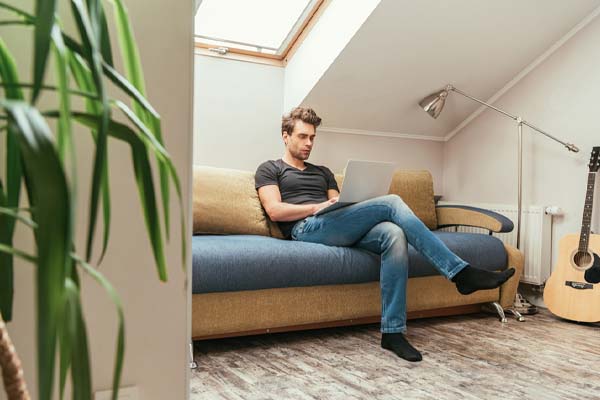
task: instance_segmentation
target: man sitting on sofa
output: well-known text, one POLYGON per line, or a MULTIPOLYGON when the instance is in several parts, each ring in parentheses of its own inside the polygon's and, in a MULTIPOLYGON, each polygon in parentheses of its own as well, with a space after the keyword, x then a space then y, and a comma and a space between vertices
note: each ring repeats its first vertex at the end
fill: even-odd
POLYGON ((339 190, 333 174, 327 167, 314 165, 304 161, 309 158, 321 120, 312 109, 297 107, 282 118, 282 136, 285 146, 285 153, 281 159, 266 161, 259 166, 255 175, 255 185, 261 202, 270 219, 278 222, 282 232, 287 239, 320 243, 333 246, 355 246, 381 255, 380 281, 382 308, 381 325, 381 346, 392 351, 402 358, 411 361, 420 361, 423 357, 406 339, 406 288, 408 277, 408 242, 443 275, 454 282, 459 292, 466 295, 482 289, 492 289, 500 286, 514 274, 514 267, 501 272, 491 272, 475 268, 450 251, 440 239, 435 236, 397 195, 387 195, 344 207, 318 216, 314 215, 318 210, 336 202, 339 195, 339 190))

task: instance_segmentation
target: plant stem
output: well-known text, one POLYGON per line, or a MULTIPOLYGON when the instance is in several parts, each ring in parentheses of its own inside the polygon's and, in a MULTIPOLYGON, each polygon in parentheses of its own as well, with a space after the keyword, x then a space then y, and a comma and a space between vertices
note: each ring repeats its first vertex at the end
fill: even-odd
POLYGON ((2 374, 5 390, 9 400, 31 400, 25 382, 20 360, 9 336, 4 321, 0 314, 0 366, 2 369, 2 374))

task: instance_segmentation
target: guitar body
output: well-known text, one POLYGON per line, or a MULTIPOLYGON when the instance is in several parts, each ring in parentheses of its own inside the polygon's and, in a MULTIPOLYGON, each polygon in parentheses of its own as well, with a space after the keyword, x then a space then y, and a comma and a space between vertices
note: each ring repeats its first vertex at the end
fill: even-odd
POLYGON ((561 239, 559 245, 559 256, 554 270, 546 283, 544 290, 544 302, 553 314, 566 319, 583 322, 600 322, 600 283, 597 279, 600 275, 600 235, 589 235, 589 245, 588 249, 592 257, 586 262, 579 266, 574 260, 574 256, 577 252, 580 241, 580 234, 570 234, 561 239))

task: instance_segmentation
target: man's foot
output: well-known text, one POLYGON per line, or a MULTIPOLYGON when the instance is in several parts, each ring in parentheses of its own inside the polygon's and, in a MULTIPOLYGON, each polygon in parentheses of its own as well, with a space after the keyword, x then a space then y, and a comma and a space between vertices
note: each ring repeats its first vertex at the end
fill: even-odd
POLYGON ((421 361, 422 357, 421 353, 410 344, 406 339, 402 333, 382 333, 381 346, 385 349, 391 350, 400 357, 408 361, 413 362, 421 361))
POLYGON ((466 295, 470 294, 478 290, 493 289, 499 287, 515 274, 515 268, 510 268, 501 272, 493 272, 467 266, 458 273, 452 280, 461 294, 466 295))

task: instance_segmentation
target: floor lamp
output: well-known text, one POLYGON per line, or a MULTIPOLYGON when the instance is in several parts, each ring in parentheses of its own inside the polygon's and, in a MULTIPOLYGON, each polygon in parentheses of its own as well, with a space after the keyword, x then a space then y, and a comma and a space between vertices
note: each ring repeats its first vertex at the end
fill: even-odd
POLYGON ((471 96, 457 89, 451 85, 447 85, 445 88, 429 95, 420 101, 419 104, 428 114, 434 118, 438 117, 444 107, 445 101, 450 91, 453 91, 511 118, 517 123, 518 135, 518 210, 517 233, 517 248, 520 249, 520 245, 522 196, 522 127, 525 125, 546 136, 564 145, 569 151, 576 152, 580 150, 573 144, 564 142, 558 139, 539 128, 520 118, 522 117, 514 116, 487 103, 471 96))

